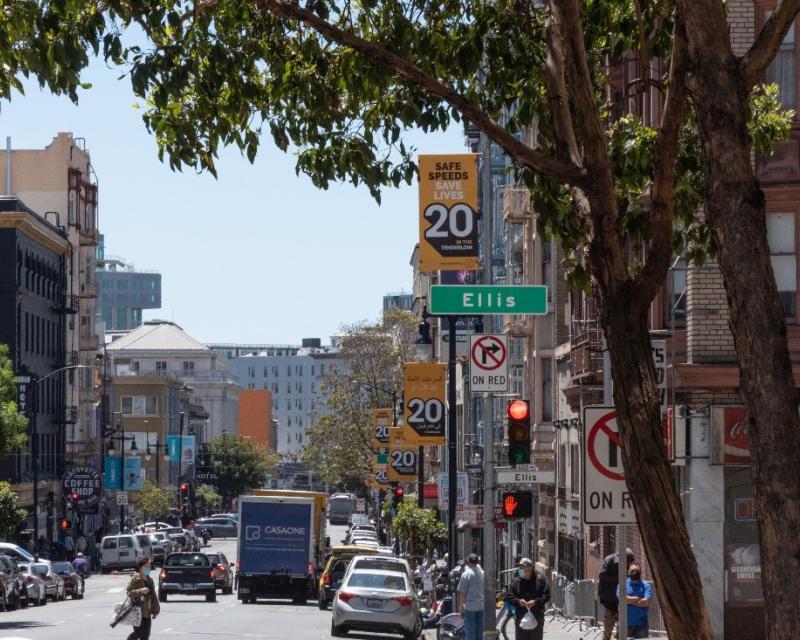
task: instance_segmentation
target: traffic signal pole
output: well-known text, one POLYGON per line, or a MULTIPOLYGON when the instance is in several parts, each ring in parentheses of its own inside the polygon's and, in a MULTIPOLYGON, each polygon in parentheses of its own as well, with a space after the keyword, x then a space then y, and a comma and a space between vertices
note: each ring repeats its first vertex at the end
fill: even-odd
POLYGON ((458 489, 457 484, 457 417, 456 394, 456 364, 457 354, 456 345, 457 329, 456 325, 457 317, 448 315, 448 338, 449 342, 448 369, 448 504, 448 571, 452 571, 457 560, 456 506, 458 489))

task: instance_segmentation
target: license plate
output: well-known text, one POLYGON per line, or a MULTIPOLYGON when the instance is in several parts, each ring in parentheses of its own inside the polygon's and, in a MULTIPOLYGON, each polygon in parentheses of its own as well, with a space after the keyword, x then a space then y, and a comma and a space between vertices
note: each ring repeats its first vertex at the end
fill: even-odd
POLYGON ((193 590, 197 588, 197 585, 191 583, 187 583, 183 585, 183 588, 189 590, 193 590))
POLYGON ((366 601, 367 607, 373 609, 379 609, 383 607, 383 601, 380 599, 371 598, 367 598, 366 601))

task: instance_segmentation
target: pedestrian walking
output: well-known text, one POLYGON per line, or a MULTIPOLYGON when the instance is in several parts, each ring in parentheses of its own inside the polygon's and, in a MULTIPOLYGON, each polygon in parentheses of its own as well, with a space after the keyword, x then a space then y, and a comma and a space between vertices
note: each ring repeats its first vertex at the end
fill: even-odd
POLYGON ((71 535, 67 532, 64 537, 63 542, 64 547, 66 554, 66 560, 70 562, 74 559, 75 555, 75 544, 74 540, 71 535))
POLYGON ((466 565, 459 580, 457 589, 458 595, 458 610, 463 614, 464 622, 465 640, 481 640, 483 636, 484 624, 484 573, 479 564, 479 557, 473 553, 467 557, 466 565))
MULTIPOLYGON (((618 611, 619 603, 618 596, 619 574, 619 555, 615 553, 609 555, 605 558, 598 577, 598 598, 605 611, 603 623, 603 640, 611 640, 613 629, 618 620, 618 611)), ((626 557, 628 567, 636 560, 631 549, 626 549, 626 557)))
POLYGON ((87 540, 85 536, 81 533, 76 541, 76 551, 79 553, 85 553, 87 546, 87 540))
POLYGON ((534 562, 528 558, 522 558, 519 562, 518 574, 513 580, 505 598, 509 602, 515 607, 515 640, 543 640, 545 604, 550 600, 550 592, 546 581, 542 575, 536 572, 534 562), (534 617, 537 623, 535 629, 525 629, 520 626, 521 621, 529 611, 534 617))
POLYGON ((627 588, 627 609, 628 637, 635 639, 645 639, 649 637, 648 611, 652 595, 652 588, 650 584, 641 580, 641 566, 634 562, 628 567, 627 588))
POLYGON ((160 607, 153 580, 150 578, 151 566, 149 559, 145 558, 139 561, 135 572, 129 582, 127 589, 128 598, 141 607, 141 623, 133 629, 127 640, 149 640, 152 620, 156 618, 160 611, 160 607))

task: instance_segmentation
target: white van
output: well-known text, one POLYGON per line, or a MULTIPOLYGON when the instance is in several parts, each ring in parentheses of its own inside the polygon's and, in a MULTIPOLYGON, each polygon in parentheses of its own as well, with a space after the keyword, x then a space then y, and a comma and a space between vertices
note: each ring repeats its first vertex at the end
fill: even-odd
POLYGON ((140 559, 145 557, 145 553, 139 543, 135 535, 125 534, 106 536, 102 540, 100 552, 100 559, 101 571, 104 573, 113 569, 134 568, 140 559))

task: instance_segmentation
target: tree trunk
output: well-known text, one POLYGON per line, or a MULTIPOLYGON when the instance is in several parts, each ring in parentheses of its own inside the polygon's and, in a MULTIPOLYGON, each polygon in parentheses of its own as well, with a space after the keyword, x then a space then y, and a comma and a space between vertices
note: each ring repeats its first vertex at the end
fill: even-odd
POLYGON ((732 330, 740 369, 740 392, 747 408, 751 456, 761 548, 762 581, 765 595, 766 627, 769 640, 788 640, 797 638, 800 621, 800 453, 800 420, 798 416, 798 398, 790 361, 783 308, 777 292, 767 240, 763 194, 754 176, 747 127, 747 87, 729 45, 707 39, 709 20, 724 21, 724 15, 692 10, 693 2, 687 2, 687 29, 694 68, 700 70, 688 78, 706 154, 708 189, 706 196, 706 213, 726 289, 732 330))
POLYGON ((602 300, 603 324, 611 359, 614 385, 614 401, 621 441, 626 483, 634 504, 640 533, 657 583, 657 592, 670 640, 713 640, 714 636, 705 608, 699 571, 691 546, 680 499, 674 486, 661 432, 661 408, 655 380, 655 370, 645 312, 637 312, 630 293, 624 291, 602 300))

